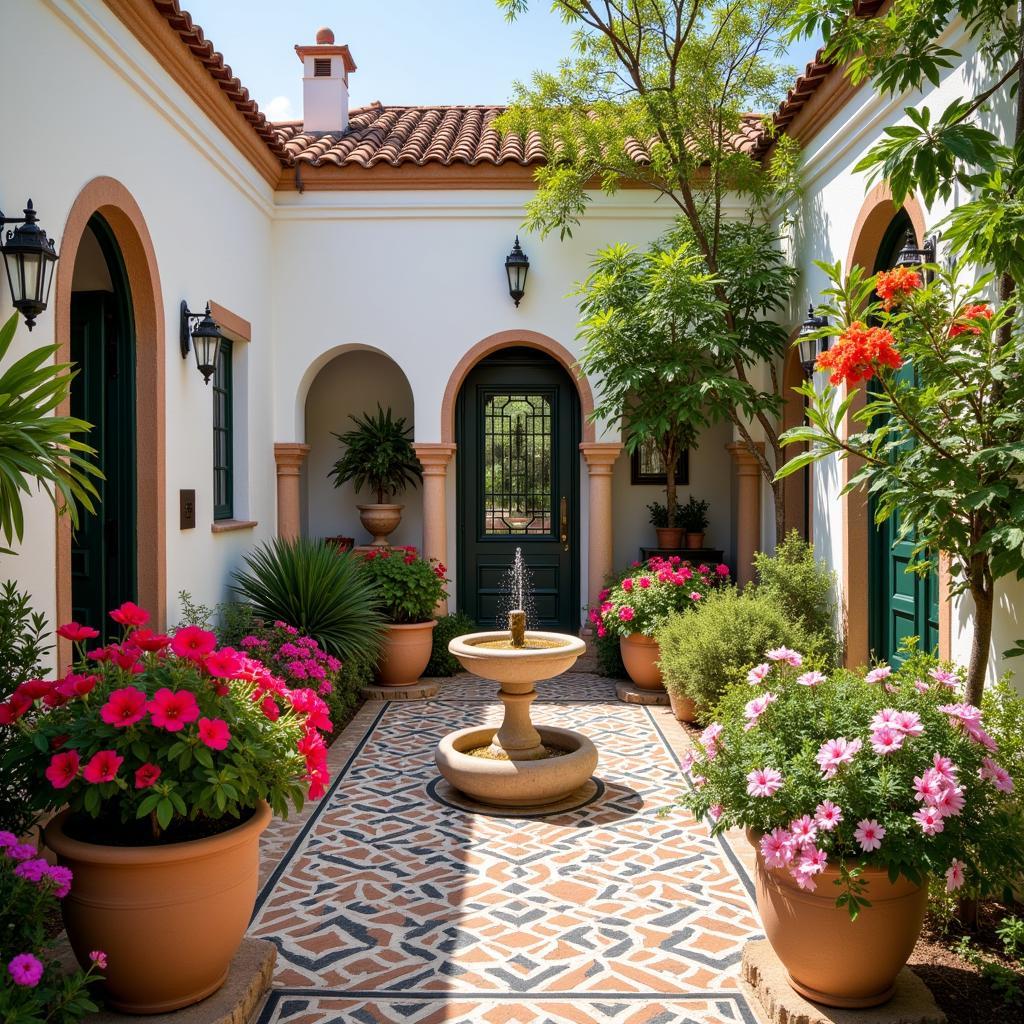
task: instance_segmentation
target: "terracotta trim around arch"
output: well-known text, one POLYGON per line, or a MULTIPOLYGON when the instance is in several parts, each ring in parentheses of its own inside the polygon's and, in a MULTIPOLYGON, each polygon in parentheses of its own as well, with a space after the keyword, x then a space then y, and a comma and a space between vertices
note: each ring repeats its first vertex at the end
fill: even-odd
MULTIPOLYGON (((843 598, 846 638, 846 663, 851 667, 866 664, 869 657, 869 584, 867 556, 870 526, 867 495, 860 491, 846 493, 841 499, 843 514, 842 541, 843 565, 843 598)), ((900 208, 895 205, 888 183, 880 182, 871 189, 865 198, 853 230, 845 267, 848 272, 856 264, 871 271, 886 230, 900 208)), ((951 650, 952 620, 948 572, 939 572, 939 656, 948 658, 951 650)), ((908 196, 902 208, 907 212, 919 241, 925 237, 927 226, 923 207, 916 197, 908 196)), ((858 460, 848 459, 842 462, 842 485, 846 485, 859 469, 858 460)), ((846 433, 855 430, 853 416, 865 403, 865 394, 862 388, 847 417, 846 433)))
POLYGON ((595 428, 589 417, 594 408, 593 394, 588 379, 577 371, 575 357, 565 348, 552 338, 537 332, 525 330, 507 330, 490 335, 477 343, 465 353, 452 372, 444 393, 441 411, 441 443, 455 443, 455 408, 459 390, 468 373, 476 364, 489 355, 502 349, 514 346, 532 348, 548 354, 562 366, 576 384, 581 406, 583 442, 595 442, 595 428))
MULTIPOLYGON (((137 500, 137 582, 139 603, 151 612, 156 628, 166 625, 166 561, 165 330, 159 274, 151 237, 138 204, 124 184, 110 177, 97 177, 86 183, 71 207, 61 239, 56 279, 55 322, 56 361, 70 360, 71 298, 74 267, 81 238, 92 215, 98 213, 108 222, 120 249, 129 283, 135 328, 136 358, 137 500)), ((56 611, 58 623, 69 621, 71 612, 71 526, 67 516, 56 517, 56 611)), ((64 641, 58 655, 63 666, 70 654, 64 641)), ((69 402, 64 403, 58 414, 69 414, 69 402)))

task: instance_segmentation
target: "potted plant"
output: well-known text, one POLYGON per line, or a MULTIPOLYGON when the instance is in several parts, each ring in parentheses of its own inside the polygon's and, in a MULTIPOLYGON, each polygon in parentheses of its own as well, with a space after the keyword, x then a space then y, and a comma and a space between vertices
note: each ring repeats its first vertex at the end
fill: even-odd
POLYGON ((681 546, 683 531, 678 525, 670 525, 669 512, 667 506, 655 501, 647 506, 650 516, 650 522, 655 528, 658 547, 663 550, 678 550, 681 546))
POLYGON ((828 677, 806 665, 796 651, 780 646, 749 672, 749 682, 727 690, 718 708, 718 718, 701 735, 699 754, 686 762, 694 787, 681 801, 699 817, 710 816, 714 832, 743 826, 756 851, 756 897, 766 934, 797 992, 815 1001, 840 1008, 879 1005, 893 994, 895 980, 915 945, 925 913, 929 878, 944 879, 947 890, 996 891, 1020 872, 1024 856, 1019 815, 1008 797, 1014 782, 1000 765, 996 744, 984 728, 981 711, 960 697, 962 675, 920 655, 910 657, 897 672, 884 665, 854 673, 840 669, 828 677))
POLYGON ((701 549, 704 545, 705 531, 708 525, 708 514, 709 503, 691 496, 686 503, 677 508, 677 522, 685 535, 685 549, 694 550, 701 549))
POLYGON ((412 427, 407 427, 405 417, 393 418, 391 409, 384 410, 378 405, 377 415, 349 415, 356 427, 343 434, 334 434, 345 450, 328 474, 337 488, 350 481, 358 494, 365 485, 376 494, 376 504, 357 504, 362 525, 371 535, 374 546, 387 546, 387 538, 401 522, 402 505, 385 503, 386 497, 393 497, 422 480, 422 468, 411 442, 412 427))
POLYGON ((272 816, 323 794, 328 777, 322 731, 331 728, 325 703, 312 689, 292 689, 259 663, 229 648, 217 649, 215 635, 197 626, 182 627, 171 637, 144 628, 149 614, 128 602, 110 614, 124 629, 122 641, 87 652, 84 646, 99 635, 93 629, 69 622, 57 631, 75 645, 76 664, 61 680, 27 680, 3 706, 5 726, 18 732, 16 752, 38 781, 28 796, 38 810, 57 813, 44 832, 45 842, 75 877, 62 909, 69 940, 81 965, 88 965, 90 951, 103 949, 110 959, 104 982, 110 1006, 129 1013, 162 1013, 200 1001, 221 986, 250 919, 257 891, 260 835, 272 816))
POLYGON ((705 565, 695 569, 675 555, 667 559, 655 556, 643 564, 636 564, 614 584, 599 593, 600 606, 590 610, 590 619, 599 637, 618 636, 623 664, 632 681, 641 689, 664 690, 659 663, 660 652, 654 633, 667 623, 672 614, 694 606, 712 589, 728 581, 728 569, 723 565, 716 571, 705 565))
POLYGON ((432 633, 437 624, 433 614, 438 604, 446 598, 446 568, 435 559, 422 559, 413 547, 371 549, 366 555, 367 575, 374 585, 387 623, 384 643, 377 665, 377 678, 382 685, 393 686, 409 685, 420 678, 430 660, 432 649, 432 633))

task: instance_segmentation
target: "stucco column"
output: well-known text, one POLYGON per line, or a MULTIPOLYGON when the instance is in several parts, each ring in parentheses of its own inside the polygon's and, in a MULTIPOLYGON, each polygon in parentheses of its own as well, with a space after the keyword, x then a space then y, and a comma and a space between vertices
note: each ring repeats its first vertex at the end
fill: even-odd
MULTIPOLYGON (((455 443, 414 442, 413 447, 423 467, 423 529, 422 552, 424 557, 436 559, 447 567, 447 477, 448 467, 456 449, 455 443)), ((447 614, 447 601, 441 601, 437 607, 438 614, 447 614)))
POLYGON ((277 532, 279 537, 286 540, 291 540, 299 537, 301 532, 300 521, 300 472, 302 464, 311 449, 310 445, 296 442, 274 443, 277 480, 277 532))
MULTIPOLYGON (((762 473, 757 460, 744 443, 735 442, 725 446, 732 456, 737 472, 736 529, 736 582, 740 587, 754 579, 753 556, 760 547, 762 473)), ((758 442, 758 448, 763 452, 763 442, 758 442)))
POLYGON ((613 467, 624 446, 618 442, 582 442, 579 447, 587 465, 589 481, 588 585, 587 596, 590 604, 595 604, 606 577, 613 569, 612 478, 613 467))

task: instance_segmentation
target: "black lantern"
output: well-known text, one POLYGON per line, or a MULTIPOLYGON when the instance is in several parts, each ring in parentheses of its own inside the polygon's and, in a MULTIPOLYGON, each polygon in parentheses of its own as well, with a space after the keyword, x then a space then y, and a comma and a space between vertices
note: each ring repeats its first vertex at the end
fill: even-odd
POLYGON ((517 308, 525 293, 525 286, 529 265, 529 259, 521 248, 518 236, 516 236, 513 248, 505 261, 505 265, 508 281, 509 292, 517 308))
POLYGON ((813 374, 818 356, 826 351, 829 346, 829 338, 814 337, 815 333, 828 326, 828 316, 815 316, 813 304, 809 304, 807 318, 801 325, 797 344, 802 368, 805 375, 809 377, 813 374))
POLYGON ((197 367, 204 380, 207 385, 215 372, 220 345, 223 335, 219 327, 212 317, 208 303, 203 314, 195 314, 190 312, 184 299, 181 304, 181 329, 180 340, 182 357, 187 359, 190 347, 194 350, 197 367), (199 322, 192 327, 194 320, 199 322))
POLYGON ((924 264, 934 264, 937 256, 937 238, 933 235, 925 240, 923 247, 918 248, 915 235, 912 229, 907 232, 903 247, 896 257, 894 265, 898 267, 918 267, 924 264))
POLYGON ((18 224, 16 228, 7 232, 6 238, 1 245, 13 306, 24 315, 29 331, 33 328, 36 318, 47 306, 57 256, 53 241, 38 224, 31 198, 25 207, 23 218, 7 218, 0 211, 0 224, 18 224))

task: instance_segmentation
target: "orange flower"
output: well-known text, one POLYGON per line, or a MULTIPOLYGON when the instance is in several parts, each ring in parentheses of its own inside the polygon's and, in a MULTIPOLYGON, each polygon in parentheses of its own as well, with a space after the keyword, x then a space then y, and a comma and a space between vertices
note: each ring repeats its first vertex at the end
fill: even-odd
POLYGON ((981 328, 976 324, 963 322, 975 320, 980 318, 991 319, 994 312, 988 304, 983 304, 970 304, 964 307, 955 319, 949 331, 949 337, 955 337, 966 332, 978 336, 981 332, 981 328))
POLYGON ((831 372, 830 381, 833 385, 843 383, 851 385, 870 378, 883 366, 893 369, 900 369, 902 361, 895 347, 895 339, 890 331, 879 327, 867 327, 860 321, 855 321, 846 328, 832 347, 818 357, 816 368, 831 372))
POLYGON ((908 267, 897 267, 891 270, 879 272, 876 277, 875 288, 876 293, 882 301, 884 310, 888 311, 898 304, 909 294, 922 285, 922 278, 918 272, 908 267))

